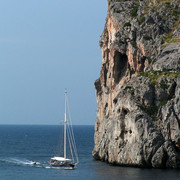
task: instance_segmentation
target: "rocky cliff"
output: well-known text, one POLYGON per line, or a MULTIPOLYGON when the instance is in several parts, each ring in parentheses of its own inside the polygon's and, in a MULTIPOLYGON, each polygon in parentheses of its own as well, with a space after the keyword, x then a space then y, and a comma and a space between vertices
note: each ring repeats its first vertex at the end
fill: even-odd
POLYGON ((102 160, 114 164, 132 166, 162 168, 166 167, 173 168, 180 168, 180 30, 180 0, 107 0, 108 8, 105 27, 100 40, 100 45, 102 52, 102 65, 100 73, 100 78, 95 81, 95 85, 98 107, 95 128, 95 146, 93 152, 93 157, 98 160, 102 160))

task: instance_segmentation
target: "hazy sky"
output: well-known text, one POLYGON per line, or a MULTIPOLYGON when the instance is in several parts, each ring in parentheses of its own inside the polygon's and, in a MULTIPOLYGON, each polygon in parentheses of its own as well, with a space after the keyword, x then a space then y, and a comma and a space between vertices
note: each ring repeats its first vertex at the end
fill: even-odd
POLYGON ((97 107, 94 86, 94 82, 99 76, 101 64, 101 52, 99 46, 99 39, 104 27, 107 9, 105 0, 16 0, 1 0, 0 3, 0 124, 58 124, 64 117, 64 91, 67 87, 69 102, 73 124, 94 124, 96 119, 96 109, 97 107))

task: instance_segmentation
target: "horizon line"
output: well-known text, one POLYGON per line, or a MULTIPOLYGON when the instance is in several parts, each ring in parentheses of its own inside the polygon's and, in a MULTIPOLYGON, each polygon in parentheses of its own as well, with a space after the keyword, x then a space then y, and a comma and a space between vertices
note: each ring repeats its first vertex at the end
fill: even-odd
MULTIPOLYGON (((0 126, 3 125, 22 125, 26 126, 24 125, 31 126, 32 125, 33 126, 37 126, 35 125, 40 126, 63 126, 60 124, 0 124, 0 126)), ((73 124, 73 126, 95 126, 92 124, 73 124)))

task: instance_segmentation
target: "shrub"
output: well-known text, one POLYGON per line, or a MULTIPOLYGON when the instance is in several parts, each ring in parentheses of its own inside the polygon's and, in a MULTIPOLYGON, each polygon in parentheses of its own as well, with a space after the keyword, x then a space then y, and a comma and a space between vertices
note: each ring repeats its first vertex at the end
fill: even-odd
POLYGON ((137 13, 139 6, 140 5, 135 5, 134 7, 133 5, 132 11, 131 9, 130 13, 133 18, 136 17, 137 17, 137 13))
POLYGON ((126 22, 124 25, 124 27, 131 26, 130 22, 126 22))
POLYGON ((129 90, 128 93, 129 91, 131 95, 134 95, 135 89, 134 89, 130 86, 126 86, 124 90, 129 90))
POLYGON ((145 112, 154 120, 158 119, 157 118, 158 107, 155 105, 148 105, 150 106, 141 105, 140 108, 145 112))
POLYGON ((139 24, 142 24, 145 20, 145 16, 141 16, 139 19, 139 24))
POLYGON ((151 80, 151 86, 153 86, 157 85, 157 81, 153 80, 151 80))
POLYGON ((168 89, 169 86, 165 83, 160 83, 161 88, 166 89, 168 89))
POLYGON ((147 35, 145 35, 144 38, 146 40, 151 40, 153 38, 151 36, 147 35))
POLYGON ((168 100, 165 100, 163 101, 158 104, 158 108, 159 108, 167 104, 168 100))
POLYGON ((126 86, 124 90, 129 89, 133 88, 130 86, 126 86))
POLYGON ((134 95, 135 90, 133 88, 130 92, 131 95, 134 95))
POLYGON ((147 57, 148 62, 150 65, 153 61, 150 57, 147 57))
POLYGON ((177 10, 173 10, 172 15, 174 16, 178 16, 180 12, 177 10))

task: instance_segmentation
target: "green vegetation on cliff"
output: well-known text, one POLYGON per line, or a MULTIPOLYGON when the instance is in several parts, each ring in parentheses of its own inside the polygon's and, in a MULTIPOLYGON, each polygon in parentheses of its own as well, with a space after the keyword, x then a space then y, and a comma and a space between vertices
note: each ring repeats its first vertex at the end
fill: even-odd
POLYGON ((153 71, 141 72, 140 75, 141 76, 147 77, 152 80, 156 80, 162 77, 166 78, 167 77, 171 77, 175 78, 180 77, 180 72, 173 72, 165 70, 163 71, 155 71, 151 70, 153 71))

